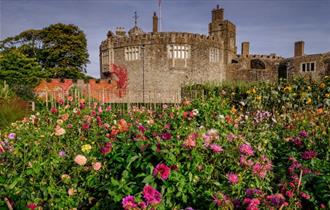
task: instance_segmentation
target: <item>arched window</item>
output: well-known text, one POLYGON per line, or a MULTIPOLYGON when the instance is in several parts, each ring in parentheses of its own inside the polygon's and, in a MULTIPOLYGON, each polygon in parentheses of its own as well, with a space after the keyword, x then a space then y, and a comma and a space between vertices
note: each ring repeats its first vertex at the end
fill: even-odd
POLYGON ((252 60, 251 61, 251 69, 265 69, 265 63, 262 61, 258 59, 254 59, 252 60))

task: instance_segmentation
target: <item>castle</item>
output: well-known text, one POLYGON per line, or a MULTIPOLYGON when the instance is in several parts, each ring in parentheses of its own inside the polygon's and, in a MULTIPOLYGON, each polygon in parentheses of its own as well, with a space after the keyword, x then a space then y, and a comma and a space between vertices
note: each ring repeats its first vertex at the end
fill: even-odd
POLYGON ((101 79, 118 80, 113 68, 121 68, 126 70, 128 81, 127 87, 129 94, 130 101, 137 102, 174 102, 178 100, 181 87, 187 84, 195 83, 200 84, 208 82, 237 81, 275 81, 281 78, 291 79, 296 76, 307 76, 316 79, 326 75, 330 75, 330 52, 321 54, 304 55, 304 41, 296 42, 294 48, 294 56, 290 58, 284 58, 275 54, 263 55, 250 55, 249 50, 249 42, 243 42, 241 46, 241 54, 237 54, 236 35, 236 27, 231 21, 224 19, 224 9, 218 6, 212 10, 212 18, 209 24, 208 35, 176 32, 158 32, 158 18, 155 12, 153 16, 153 32, 145 32, 135 24, 133 28, 129 30, 127 35, 123 28, 118 27, 115 33, 108 31, 106 40, 100 44, 100 69, 101 79))

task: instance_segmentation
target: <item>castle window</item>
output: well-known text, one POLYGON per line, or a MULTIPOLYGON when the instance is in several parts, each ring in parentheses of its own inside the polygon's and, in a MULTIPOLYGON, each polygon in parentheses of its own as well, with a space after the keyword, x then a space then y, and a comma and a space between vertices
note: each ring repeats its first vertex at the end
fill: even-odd
POLYGON ((168 52, 168 58, 173 59, 187 59, 189 58, 190 46, 186 45, 169 45, 167 46, 168 52))
POLYGON ((132 47, 126 47, 125 50, 125 60, 129 61, 138 60, 140 59, 140 47, 134 46, 132 47))
POLYGON ((209 55, 209 61, 212 62, 218 62, 220 61, 219 56, 220 58, 220 50, 217 48, 210 48, 209 55))
POLYGON ((102 71, 108 71, 109 69, 109 50, 105 50, 107 51, 102 51, 101 56, 102 67, 102 71))
POLYGON ((306 63, 301 63, 301 70, 302 72, 306 72, 315 71, 315 64, 316 66, 315 62, 304 62, 306 63))

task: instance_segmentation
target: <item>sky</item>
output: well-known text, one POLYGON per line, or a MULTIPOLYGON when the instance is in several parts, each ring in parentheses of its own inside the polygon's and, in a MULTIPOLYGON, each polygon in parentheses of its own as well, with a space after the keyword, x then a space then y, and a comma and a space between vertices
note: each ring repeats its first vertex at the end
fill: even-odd
MULTIPOLYGON (((284 57, 292 57, 294 41, 305 40, 305 54, 330 52, 330 0, 162 0, 162 31, 172 31, 208 34, 208 24, 211 19, 211 11, 217 4, 225 10, 225 18, 231 21, 236 25, 237 35, 237 50, 240 54, 241 42, 250 41, 250 54, 264 54, 275 53, 284 57)), ((99 46, 102 40, 106 39, 106 35, 109 30, 115 31, 116 27, 121 26, 127 31, 134 26, 134 12, 137 11, 138 17, 138 25, 146 32, 152 31, 152 16, 154 11, 158 12, 158 0, 0 0, 0 39, 16 35, 27 29, 40 29, 54 23, 74 24, 80 27, 87 35, 89 58, 90 62, 87 66, 87 73, 99 79, 99 46)))

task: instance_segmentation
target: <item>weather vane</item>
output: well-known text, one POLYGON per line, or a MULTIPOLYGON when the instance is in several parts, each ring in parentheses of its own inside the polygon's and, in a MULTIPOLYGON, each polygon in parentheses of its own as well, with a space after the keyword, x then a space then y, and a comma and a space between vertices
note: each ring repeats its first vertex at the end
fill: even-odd
POLYGON ((133 18, 134 18, 135 27, 136 25, 137 27, 137 20, 139 17, 138 15, 137 17, 137 12, 135 10, 133 18))

